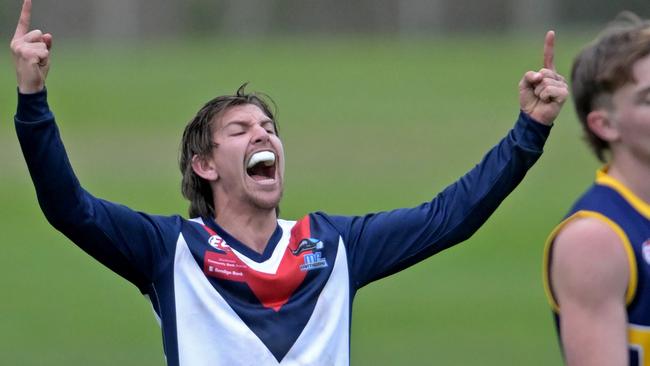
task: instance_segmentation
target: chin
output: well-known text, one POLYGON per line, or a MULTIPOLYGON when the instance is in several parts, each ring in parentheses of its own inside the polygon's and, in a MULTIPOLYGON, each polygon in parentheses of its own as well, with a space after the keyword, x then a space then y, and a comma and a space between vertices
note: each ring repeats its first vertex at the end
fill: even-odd
POLYGON ((271 195, 267 194, 250 197, 250 200, 253 205, 263 210, 272 210, 278 208, 282 197, 282 193, 278 193, 271 195))

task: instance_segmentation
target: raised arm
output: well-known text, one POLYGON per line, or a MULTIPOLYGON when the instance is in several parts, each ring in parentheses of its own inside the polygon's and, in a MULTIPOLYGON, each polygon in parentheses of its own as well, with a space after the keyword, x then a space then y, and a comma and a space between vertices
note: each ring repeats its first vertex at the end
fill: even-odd
POLYGON ((31 11, 31 0, 25 0, 16 31, 11 43, 18 83, 18 106, 15 118, 16 131, 36 192, 40 206, 49 222, 81 248, 108 267, 133 283, 143 292, 148 291, 149 286, 172 257, 172 248, 177 238, 181 222, 179 217, 159 217, 137 212, 123 206, 96 198, 84 190, 79 183, 71 166, 52 113, 47 102, 45 83, 50 64, 50 50, 53 37, 38 30, 29 31, 31 11))
POLYGON ((442 250, 469 238, 489 217, 510 192, 514 189, 541 154, 552 123, 557 116, 568 93, 565 80, 552 69, 554 33, 548 32, 544 48, 545 67, 538 72, 527 72, 520 84, 521 113, 515 126, 504 139, 487 153, 481 162, 429 202, 413 208, 396 210, 352 218, 336 217, 332 219, 348 244, 350 265, 355 278, 356 286, 360 287, 369 282, 394 273, 442 250))
POLYGON ((623 366, 628 365, 626 293, 630 276, 629 264, 621 238, 605 223, 595 218, 581 218, 567 224, 554 240, 550 273, 554 296, 559 306, 560 317, 561 341, 567 366, 623 366))

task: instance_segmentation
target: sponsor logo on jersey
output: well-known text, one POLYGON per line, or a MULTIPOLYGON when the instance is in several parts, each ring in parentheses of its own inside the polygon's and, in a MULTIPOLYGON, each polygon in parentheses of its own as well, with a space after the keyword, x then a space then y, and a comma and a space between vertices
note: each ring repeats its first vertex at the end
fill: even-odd
POLYGON ((325 258, 321 258, 321 252, 315 252, 311 254, 305 254, 305 263, 300 265, 300 271, 310 271, 313 269, 319 269, 327 267, 327 261, 325 258))
POLYGON ((209 245, 218 251, 227 252, 230 248, 226 243, 220 236, 216 235, 213 235, 209 237, 208 242, 209 245))
POLYGON ((647 239, 642 245, 642 250, 643 256, 645 260, 649 265, 650 263, 650 239, 647 239))
POLYGON ((313 238, 305 238, 307 239, 302 239, 297 248, 291 252, 295 255, 298 255, 306 251, 320 250, 323 248, 323 244, 320 240, 313 238))
POLYGON ((214 277, 237 281, 245 281, 248 269, 246 265, 221 254, 206 252, 204 259, 204 273, 214 277))
POLYGON ((321 240, 314 238, 306 238, 301 240, 296 249, 291 251, 294 256, 298 256, 304 252, 303 259, 304 263, 300 265, 300 271, 307 271, 324 268, 328 266, 325 258, 322 258, 322 253, 317 250, 322 250, 324 246, 323 242, 321 240), (310 251, 312 253, 304 253, 310 251))
POLYGON ((300 271, 307 271, 324 268, 328 266, 327 262, 325 258, 321 258, 321 252, 315 252, 311 254, 306 254, 304 257, 304 264, 300 265, 300 271))

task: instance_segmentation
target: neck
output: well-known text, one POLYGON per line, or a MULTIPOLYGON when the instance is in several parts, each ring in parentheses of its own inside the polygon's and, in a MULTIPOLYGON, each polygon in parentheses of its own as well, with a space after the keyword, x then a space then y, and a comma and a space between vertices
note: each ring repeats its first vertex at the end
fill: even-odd
POLYGON ((259 209, 237 210, 226 207, 218 207, 215 213, 215 220, 217 224, 246 246, 258 253, 263 253, 269 240, 277 227, 277 217, 275 209, 259 209))
POLYGON ((636 195, 645 202, 650 204, 650 185, 647 183, 650 182, 650 164, 640 162, 636 160, 625 158, 626 157, 615 154, 614 155, 609 166, 608 174, 621 182, 627 187, 636 195))

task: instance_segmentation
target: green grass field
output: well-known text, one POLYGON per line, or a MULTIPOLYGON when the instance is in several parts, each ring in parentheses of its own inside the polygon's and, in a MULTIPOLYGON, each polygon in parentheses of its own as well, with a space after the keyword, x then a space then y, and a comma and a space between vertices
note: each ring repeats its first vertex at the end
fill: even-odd
MULTIPOLYGON (((286 192, 282 207, 284 218, 297 218, 315 209, 340 214, 356 214, 418 204, 428 199, 473 166, 511 127, 518 113, 517 83, 526 70, 540 68, 543 35, 513 39, 493 37, 407 40, 364 38, 279 38, 255 41, 208 39, 123 45, 56 43, 48 86, 52 105, 73 165, 83 185, 94 194, 154 214, 186 213, 186 205, 179 193, 180 177, 176 165, 181 129, 203 103, 217 94, 233 92, 243 81, 271 95, 279 106, 280 130, 287 156, 286 192)), ((351 348, 353 365, 556 365, 562 363, 541 283, 541 257, 544 238, 575 198, 591 181, 597 165, 580 139, 580 130, 569 102, 555 125, 544 156, 485 226, 467 242, 385 280, 370 285, 358 293, 354 307, 351 348)), ((0 113, 0 207, 2 240, 0 246, 0 364, 11 365, 164 365, 159 328, 149 305, 136 288, 93 261, 47 224, 38 206, 16 139, 12 123, 15 106, 15 78, 7 47, 0 61, 0 113)), ((571 59, 586 38, 559 34, 556 62, 566 76, 571 59)))

